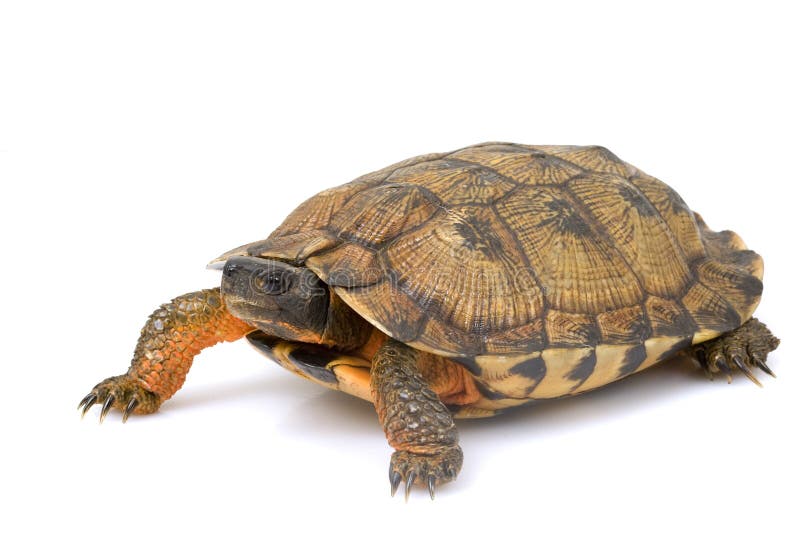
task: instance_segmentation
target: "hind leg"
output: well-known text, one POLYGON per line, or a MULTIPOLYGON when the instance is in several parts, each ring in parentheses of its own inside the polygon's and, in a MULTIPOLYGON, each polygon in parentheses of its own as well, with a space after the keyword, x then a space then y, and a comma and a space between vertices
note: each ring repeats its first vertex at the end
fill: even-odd
POLYGON ((725 373, 729 384, 732 380, 733 370, 738 368, 741 372, 756 384, 762 386, 751 370, 754 366, 771 375, 775 376, 766 363, 767 355, 778 347, 779 341, 769 330, 766 326, 755 318, 751 318, 740 327, 719 337, 691 348, 690 352, 712 380, 715 373, 725 373))

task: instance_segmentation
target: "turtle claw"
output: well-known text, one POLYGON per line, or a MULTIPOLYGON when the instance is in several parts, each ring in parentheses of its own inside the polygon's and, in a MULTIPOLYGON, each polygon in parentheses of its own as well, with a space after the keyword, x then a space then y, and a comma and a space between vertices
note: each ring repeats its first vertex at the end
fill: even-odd
POLYGON ((416 478, 416 472, 412 471, 408 475, 406 480, 405 491, 405 501, 408 502, 408 501, 414 481, 416 478))
MULTIPOLYGON (((449 480, 454 480, 458 474, 458 470, 454 467, 452 465, 448 465, 445 470, 446 479, 449 480)), ((460 470, 460 465, 459 468, 460 470)))
POLYGON ((754 360, 756 365, 764 372, 768 374, 774 378, 777 378, 776 374, 768 367, 765 361, 759 358, 755 358, 754 360))
POLYGON ((115 396, 109 394, 102 406, 99 421, 102 424, 105 418, 110 410, 114 404, 115 400, 115 396))
POLYGON ((97 401, 97 395, 93 393, 90 393, 83 398, 79 404, 77 409, 81 412, 81 418, 83 418, 89 410, 97 401))
POLYGON ((95 394, 91 393, 87 395, 82 399, 77 407, 77 410, 80 411, 85 407, 85 405, 89 403, 94 395, 95 394))
POLYGON ((715 363, 716 367, 721 371, 725 373, 727 379, 727 383, 730 384, 732 383, 733 375, 732 369, 722 357, 718 357, 715 363))
POLYGON ((122 409, 122 421, 126 422, 130 415, 134 413, 151 413, 157 410, 160 400, 156 394, 145 389, 139 381, 127 375, 123 375, 107 379, 95 386, 91 392, 82 399, 78 406, 82 418, 95 404, 102 403, 99 420, 101 424, 113 408, 122 409))
POLYGON ((130 400, 123 413, 122 420, 123 423, 126 423, 128 418, 134 411, 140 402, 135 397, 130 400))
POLYGON ((405 451, 396 451, 392 456, 389 475, 391 488, 391 495, 394 496, 401 483, 405 480, 405 496, 406 502, 410 496, 412 488, 415 484, 426 487, 432 500, 434 499, 436 487, 440 484, 454 480, 460 470, 463 460, 463 453, 458 445, 447 447, 433 454, 424 454, 405 451))
POLYGON ((743 374, 759 387, 764 387, 761 383, 750 370, 745 364, 745 362, 738 356, 734 356, 733 360, 735 364, 743 374))
POLYGON ((390 471, 390 475, 391 497, 394 497, 400 484, 402 480, 402 476, 399 472, 395 471, 390 471))

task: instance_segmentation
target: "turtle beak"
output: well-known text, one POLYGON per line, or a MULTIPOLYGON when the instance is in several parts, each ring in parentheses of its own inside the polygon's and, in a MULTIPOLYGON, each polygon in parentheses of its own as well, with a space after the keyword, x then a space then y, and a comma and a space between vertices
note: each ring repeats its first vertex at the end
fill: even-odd
POLYGON ((225 260, 217 259, 207 264, 206 268, 210 270, 219 270, 221 271, 223 269, 226 262, 225 260))

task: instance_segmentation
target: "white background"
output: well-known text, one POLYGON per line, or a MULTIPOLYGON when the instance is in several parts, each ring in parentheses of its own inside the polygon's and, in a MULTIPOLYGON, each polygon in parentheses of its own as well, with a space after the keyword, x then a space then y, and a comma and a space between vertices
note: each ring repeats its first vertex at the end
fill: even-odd
POLYGON ((31 532, 47 528, 70 532, 312 532, 643 532, 798 532, 798 269, 798 18, 786 2, 662 3, 482 2, 435 3, 189 2, 19 2, 3 2, 0 11, 0 182, 2 186, 2 410, 0 531, 31 532), (671 185, 716 229, 733 228, 766 259, 765 293, 758 314, 784 341, 769 362, 779 376, 760 389, 738 375, 732 385, 708 381, 687 362, 677 360, 592 394, 530 407, 499 419, 460 423, 465 466, 458 481, 441 489, 434 504, 420 491, 408 503, 388 497, 388 448, 370 404, 313 386, 285 373, 242 342, 213 348, 197 358, 185 388, 156 415, 97 423, 97 409, 82 422, 74 407, 97 381, 126 369, 140 326, 155 306, 183 292, 216 285, 218 273, 204 270, 205 263, 222 251, 266 236, 299 202, 320 190, 410 156, 488 140, 551 144, 600 144, 671 185))

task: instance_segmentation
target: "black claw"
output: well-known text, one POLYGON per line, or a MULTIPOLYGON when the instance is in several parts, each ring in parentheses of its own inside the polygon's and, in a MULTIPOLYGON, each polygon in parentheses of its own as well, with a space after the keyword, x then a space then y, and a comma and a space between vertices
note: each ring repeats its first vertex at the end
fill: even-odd
POLYGON ((728 383, 732 383, 733 375, 731 368, 727 364, 724 359, 720 358, 717 362, 717 366, 720 370, 726 374, 728 383))
POLYGON ((433 475, 429 475, 428 478, 428 487, 429 493, 431 500, 435 500, 435 489, 436 479, 433 475))
POLYGON ((135 409, 139 403, 138 399, 134 398, 133 397, 124 410, 122 418, 122 422, 125 423, 130 415, 135 409))
POLYGON ((405 499, 407 503, 410 495, 411 489, 416 478, 416 473, 412 470, 408 475, 406 480, 405 493, 405 499))
POLYGON ((390 474, 391 496, 394 497, 402 479, 402 477, 400 473, 396 471, 392 471, 390 474))
POLYGON ((776 378, 776 376, 774 372, 767 366, 766 362, 759 358, 754 358, 755 364, 763 371, 773 377, 776 378))
POLYGON ((100 415, 100 423, 102 423, 110 410, 114 403, 115 399, 114 395, 109 395, 103 404, 100 415))
POLYGON ((695 353, 695 357, 699 364, 701 368, 709 379, 713 380, 713 376, 709 367, 709 364, 704 350, 697 350, 695 353))
POLYGON ((454 465, 447 461, 444 465, 444 474, 448 477, 444 480, 455 480, 456 478, 456 469, 454 465))
POLYGON ((746 376, 753 382, 760 387, 762 387, 762 385, 745 364, 743 360, 738 356, 734 356, 733 359, 734 364, 739 368, 742 373, 746 376))
POLYGON ((81 418, 83 418, 89 410, 97 401, 97 394, 91 393, 84 398, 79 405, 77 409, 81 411, 81 418))
POLYGON ((85 405, 86 404, 91 400, 94 395, 94 393, 90 393, 84 397, 80 402, 76 410, 81 411, 85 405))

